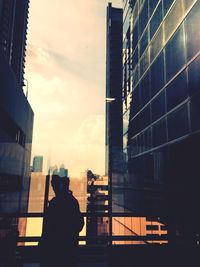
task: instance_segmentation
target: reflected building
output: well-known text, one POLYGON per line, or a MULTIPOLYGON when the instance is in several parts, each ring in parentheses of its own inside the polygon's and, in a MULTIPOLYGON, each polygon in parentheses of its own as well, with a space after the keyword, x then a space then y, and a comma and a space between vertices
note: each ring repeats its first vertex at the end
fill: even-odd
POLYGON ((42 172, 43 170, 43 156, 34 156, 33 161, 33 163, 32 172, 42 172))
POLYGON ((199 73, 200 63, 200 42, 199 23, 200 1, 194 0, 172 0, 168 1, 158 0, 154 1, 148 0, 123 0, 123 19, 123 119, 124 123, 123 130, 123 148, 126 155, 128 175, 124 181, 124 195, 123 202, 118 205, 125 206, 127 210, 144 214, 161 214, 163 222, 167 222, 174 232, 177 228, 180 233, 193 235, 199 231, 200 218, 198 214, 199 193, 198 178, 200 174, 199 161, 200 131, 200 77, 199 73))
POLYGON ((29 173, 32 140, 33 118, 33 112, 27 99, 23 92, 24 78, 24 71, 26 44, 26 35, 28 14, 29 0, 18 1, 13 1, 1 0, 0 3, 0 86, 0 170, 0 211, 5 213, 16 212, 26 212, 28 205, 29 173))
POLYGON ((43 212, 44 210, 45 189, 46 185, 46 175, 45 175, 40 172, 32 172, 31 175, 30 185, 29 196, 28 212, 43 212))
POLYGON ((66 169, 64 165, 63 163, 60 167, 59 172, 59 176, 62 177, 68 177, 68 169, 66 169))

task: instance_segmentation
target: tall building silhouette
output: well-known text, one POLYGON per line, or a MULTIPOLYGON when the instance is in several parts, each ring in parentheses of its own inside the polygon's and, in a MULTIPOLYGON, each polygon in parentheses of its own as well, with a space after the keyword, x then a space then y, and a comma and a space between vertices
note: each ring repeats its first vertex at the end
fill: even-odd
POLYGON ((199 194, 198 179, 200 172, 198 160, 199 156, 200 134, 200 122, 199 118, 200 110, 200 77, 199 73, 200 61, 200 35, 198 30, 199 24, 200 1, 193 0, 159 1, 134 1, 124 0, 123 29, 123 91, 124 149, 126 153, 128 174, 124 191, 124 202, 128 210, 150 214, 162 214, 163 221, 184 235, 185 233, 193 235, 199 231, 198 225, 200 220, 198 212, 199 194))
POLYGON ((124 171, 123 168, 123 132, 122 99, 122 34, 123 10, 119 8, 112 7, 112 3, 109 3, 107 9, 106 40, 106 134, 105 138, 106 142, 106 174, 109 178, 110 190, 109 189, 110 197, 110 204, 116 202, 114 197, 118 197, 118 192, 116 192, 116 188, 119 188, 119 178, 118 174, 124 171))
POLYGON ((29 4, 29 0, 1 0, 0 5, 0 22, 1 20, 0 29, 0 45, 5 57, 6 57, 7 61, 12 68, 14 72, 18 82, 21 87, 24 82, 25 53, 26 51, 26 36, 29 4))
POLYGON ((120 164, 119 162, 121 158, 123 145, 122 140, 122 93, 121 89, 122 85, 122 9, 118 8, 114 8, 110 2, 107 8, 107 32, 106 55, 106 173, 120 169, 119 168, 120 164))
POLYGON ((23 92, 22 88, 24 80, 23 80, 25 56, 27 21, 29 0, 1 0, 0 3, 0 86, 0 212, 27 212, 29 181, 29 173, 32 139, 33 117, 33 112, 27 99, 23 92))

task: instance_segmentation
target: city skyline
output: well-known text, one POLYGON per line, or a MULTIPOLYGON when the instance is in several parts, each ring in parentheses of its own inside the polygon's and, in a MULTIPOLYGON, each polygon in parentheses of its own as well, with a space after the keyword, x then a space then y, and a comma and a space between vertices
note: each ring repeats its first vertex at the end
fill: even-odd
MULTIPOLYGON (((106 7, 109 1, 97 0, 84 2, 79 0, 75 2, 66 4, 65 1, 53 2, 47 5, 47 1, 35 1, 30 3, 30 10, 27 55, 27 63, 25 73, 25 77, 28 81, 28 99, 32 106, 35 114, 33 137, 32 157, 36 154, 40 154, 44 156, 44 171, 48 169, 47 162, 49 166, 54 162, 63 162, 69 169, 69 175, 76 176, 88 168, 94 169, 97 173, 104 174, 105 162, 105 66, 106 57, 105 55, 106 43, 106 7), (48 5, 48 11, 44 15, 43 11, 48 5)), ((113 6, 119 7, 122 6, 121 0, 112 1, 113 6)))

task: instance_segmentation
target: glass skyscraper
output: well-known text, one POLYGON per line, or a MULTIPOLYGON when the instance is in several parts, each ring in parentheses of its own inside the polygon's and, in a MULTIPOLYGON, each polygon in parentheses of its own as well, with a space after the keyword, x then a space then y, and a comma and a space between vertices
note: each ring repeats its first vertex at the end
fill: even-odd
POLYGON ((33 112, 27 99, 23 92, 25 52, 26 48, 26 35, 28 14, 29 0, 0 0, 0 212, 12 213, 13 212, 26 212, 28 205, 29 175, 30 177, 30 160, 32 140, 33 116, 33 112))
POLYGON ((151 214, 161 214, 164 221, 174 225, 178 228, 185 229, 199 221, 198 209, 199 197, 199 181, 200 170, 199 166, 200 128, 200 76, 199 72, 200 64, 200 33, 199 28, 200 0, 124 0, 123 25, 123 147, 126 160, 128 174, 124 180, 124 206, 128 210, 151 214))

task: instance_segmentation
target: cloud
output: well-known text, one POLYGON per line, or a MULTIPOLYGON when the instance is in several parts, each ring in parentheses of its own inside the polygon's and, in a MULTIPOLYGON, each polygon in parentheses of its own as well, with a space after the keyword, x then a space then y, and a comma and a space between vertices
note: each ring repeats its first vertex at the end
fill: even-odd
MULTIPOLYGON (((61 0, 57 1, 51 0, 35 0, 30 2, 30 11, 26 68, 25 74, 29 85, 29 100, 33 108, 35 115, 33 147, 33 154, 43 154, 46 160, 51 153, 52 164, 60 165, 62 162, 68 167, 71 175, 76 175, 88 168, 94 169, 95 172, 104 173, 105 157, 104 133, 105 99, 105 69, 106 55, 105 51, 106 41, 106 8, 108 1, 104 0, 79 0, 71 1, 61 0)), ((113 6, 121 5, 121 0, 113 0, 113 6)))
POLYGON ((102 115, 89 115, 82 123, 78 131, 75 136, 78 145, 94 145, 94 144, 103 146, 105 143, 104 144, 104 139, 99 139, 99 136, 104 136, 105 132, 104 127, 104 116, 102 115))

